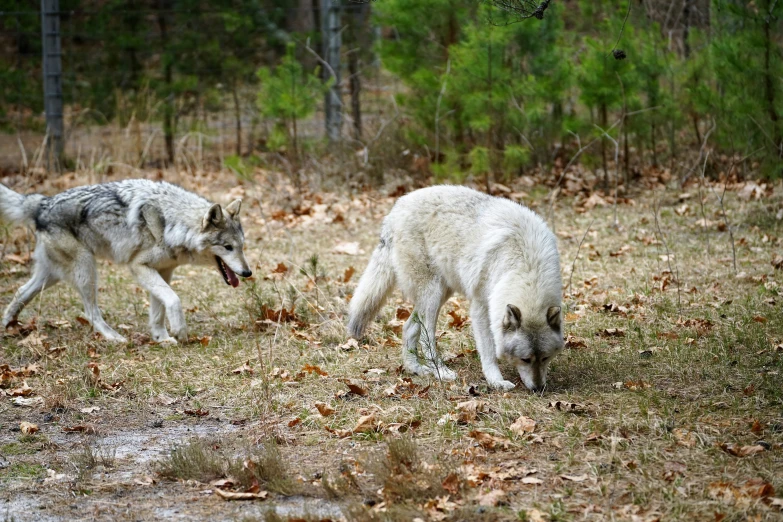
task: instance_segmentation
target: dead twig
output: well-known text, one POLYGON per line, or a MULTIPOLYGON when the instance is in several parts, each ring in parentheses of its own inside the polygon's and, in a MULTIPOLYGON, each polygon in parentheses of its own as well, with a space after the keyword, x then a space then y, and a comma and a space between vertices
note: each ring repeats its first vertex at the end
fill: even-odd
POLYGON ((657 198, 653 204, 655 225, 659 239, 664 246, 666 253, 666 259, 669 271, 675 278, 675 281, 677 285, 678 313, 681 317, 682 304, 681 306, 681 287, 677 264, 674 265, 674 270, 672 267, 672 255, 665 237, 661 229, 658 217, 659 211, 659 204, 657 198))
POLYGON ((584 233, 580 242, 572 263, 571 270, 569 278, 569 282, 566 290, 566 294, 570 296, 570 292, 572 285, 572 280, 575 269, 575 265, 582 246, 585 240, 587 235, 595 220, 595 218, 592 219, 584 233))

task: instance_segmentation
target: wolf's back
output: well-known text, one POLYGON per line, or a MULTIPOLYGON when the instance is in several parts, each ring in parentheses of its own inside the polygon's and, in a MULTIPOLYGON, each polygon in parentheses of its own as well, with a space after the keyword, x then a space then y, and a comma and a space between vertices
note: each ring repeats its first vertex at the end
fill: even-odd
POLYGON ((0 183, 0 216, 4 220, 11 222, 30 226, 34 226, 36 214, 41 203, 46 197, 39 194, 23 195, 14 191, 0 183))

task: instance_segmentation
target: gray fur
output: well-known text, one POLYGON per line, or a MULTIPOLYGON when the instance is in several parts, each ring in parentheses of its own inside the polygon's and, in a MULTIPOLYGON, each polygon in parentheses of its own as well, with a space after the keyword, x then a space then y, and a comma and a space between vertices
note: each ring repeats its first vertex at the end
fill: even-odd
POLYGON ((51 197, 39 195, 21 195, 0 184, 0 216, 9 221, 26 224, 35 228, 37 244, 33 256, 35 264, 32 278, 17 292, 3 314, 3 326, 7 326, 16 320, 23 307, 42 290, 64 279, 77 288, 84 303, 86 316, 96 330, 109 340, 124 341, 123 337, 105 323, 96 302, 97 286, 96 258, 106 258, 120 264, 127 264, 139 284, 150 293, 150 327, 155 341, 176 342, 169 335, 164 322, 167 316, 174 336, 181 341, 187 340, 187 330, 180 300, 168 284, 176 267, 185 264, 217 265, 216 256, 234 272, 246 277, 251 274, 243 253, 244 235, 238 216, 240 205, 237 200, 230 205, 231 213, 204 198, 175 185, 140 179, 135 179, 74 188, 51 197))
POLYGON ((382 224, 381 238, 351 300, 348 332, 357 338, 375 316, 396 283, 406 297, 414 303, 414 312, 403 327, 403 365, 410 373, 433 374, 442 379, 455 379, 457 374, 445 367, 435 348, 435 327, 440 309, 454 292, 460 292, 471 300, 470 312, 475 340, 486 379, 491 386, 503 389, 514 388, 514 383, 503 379, 497 359, 508 359, 515 365, 524 384, 535 392, 544 388, 548 363, 564 347, 560 312, 562 288, 556 239, 541 218, 524 206, 462 187, 436 186, 415 191, 399 199, 382 224), (423 360, 419 359, 419 340, 424 333, 423 360))

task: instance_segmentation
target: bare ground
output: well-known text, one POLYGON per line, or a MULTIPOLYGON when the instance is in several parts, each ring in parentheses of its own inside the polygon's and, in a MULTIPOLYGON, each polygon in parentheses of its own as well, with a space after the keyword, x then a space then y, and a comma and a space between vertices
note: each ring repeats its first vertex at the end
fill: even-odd
MULTIPOLYGON (((455 520, 780 520, 783 490, 783 351, 782 272, 771 263, 781 252, 781 187, 730 186, 725 194, 725 215, 718 201, 723 186, 699 187, 646 189, 617 199, 591 192, 559 198, 552 217, 560 243, 569 347, 552 366, 547 391, 539 397, 519 388, 504 394, 486 388, 471 336, 466 302, 457 297, 445 305, 438 340, 460 381, 446 384, 399 373, 399 326, 410 306, 396 293, 363 341, 347 343, 343 323, 348 299, 376 241, 380 222, 394 201, 391 190, 353 194, 298 194, 271 172, 240 188, 231 175, 167 176, 220 202, 242 195, 248 254, 256 279, 233 290, 210 268, 181 267, 173 283, 187 310, 192 343, 171 347, 149 344, 146 334, 147 299, 122 266, 102 265, 100 300, 107 321, 133 339, 126 345, 106 345, 79 322, 82 307, 74 290, 62 285, 48 290, 23 313, 21 326, 4 333, 0 364, 8 364, 0 395, 0 514, 7 520, 156 520, 160 519, 249 520, 308 519, 455 520), (236 476, 260 463, 259 450, 272 442, 279 451, 285 488, 262 473, 244 484, 236 476), (163 474, 174 450, 190 447, 204 441, 205 455, 223 463, 209 472, 197 463, 163 474), (265 500, 225 501, 218 491, 269 493, 265 500), (736 270, 729 230, 736 250, 736 270)), ((26 232, 9 228, 4 251, 0 303, 4 307, 28 273, 26 232)), ((512 188, 512 194, 548 217, 547 190, 530 180, 512 188)), ((95 179, 76 174, 29 188, 50 193, 95 179)))

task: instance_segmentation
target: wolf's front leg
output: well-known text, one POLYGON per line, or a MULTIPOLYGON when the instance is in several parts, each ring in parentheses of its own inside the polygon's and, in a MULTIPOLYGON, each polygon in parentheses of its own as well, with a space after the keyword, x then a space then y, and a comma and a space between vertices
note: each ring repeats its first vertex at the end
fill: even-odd
MULTIPOLYGON (((187 342, 187 329, 180 299, 167 283, 159 272, 145 265, 131 265, 131 271, 137 282, 157 300, 162 304, 165 309, 165 314, 168 318, 173 336, 180 342, 187 342)), ((151 315, 153 313, 151 301, 151 315)))
POLYGON ((471 306, 471 322, 477 349, 480 357, 483 372, 488 383, 491 387, 503 390, 509 390, 515 387, 514 383, 504 379, 498 365, 496 352, 491 332, 490 326, 489 315, 486 307, 479 303, 475 302, 471 306))
MULTIPOLYGON (((177 342, 174 338, 170 337, 165 325, 166 313, 164 304, 159 300, 150 292, 149 295, 150 306, 149 319, 149 325, 152 338, 156 342, 164 344, 168 343, 173 344, 177 342)), ((165 282, 169 284, 173 273, 173 269, 165 269, 163 270, 158 270, 158 272, 165 282)))

